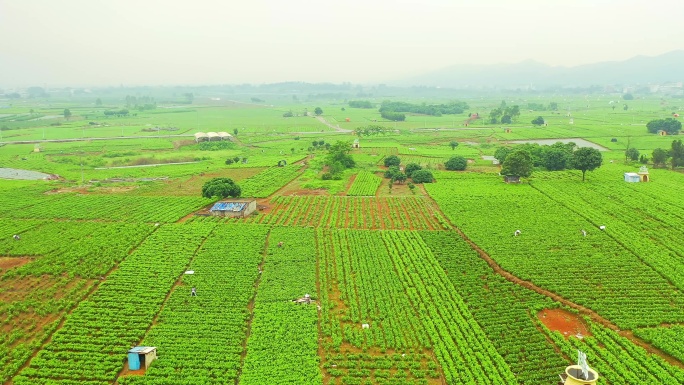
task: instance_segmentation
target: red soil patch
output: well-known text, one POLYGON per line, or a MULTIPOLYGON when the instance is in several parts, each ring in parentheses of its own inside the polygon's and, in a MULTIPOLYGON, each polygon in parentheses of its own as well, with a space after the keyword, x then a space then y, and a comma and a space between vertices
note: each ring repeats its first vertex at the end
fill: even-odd
POLYGON ((544 325, 551 330, 560 332, 567 338, 568 336, 581 334, 583 336, 590 336, 588 329, 583 320, 579 319, 579 315, 560 309, 544 309, 537 314, 537 316, 544 325))
POLYGON ((30 262, 31 261, 29 257, 0 257, 0 270, 7 270, 16 267, 21 266, 30 262))
POLYGON ((300 189, 287 191, 287 193, 282 195, 297 196, 312 196, 329 195, 327 189, 319 188, 321 189, 300 189))

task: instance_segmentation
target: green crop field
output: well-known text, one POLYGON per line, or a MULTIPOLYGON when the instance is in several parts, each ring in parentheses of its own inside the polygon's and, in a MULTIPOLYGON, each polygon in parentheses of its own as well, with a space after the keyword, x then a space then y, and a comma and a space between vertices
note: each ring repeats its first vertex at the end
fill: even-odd
MULTIPOLYGON (((468 108, 457 114, 427 115, 407 112, 405 121, 387 121, 377 108, 386 100, 368 96, 372 108, 352 108, 344 96, 322 95, 197 96, 192 103, 160 101, 151 108, 131 108, 115 92, 98 105, 88 96, 22 100, 1 111, 0 127, 0 383, 8 385, 279 384, 327 385, 556 384, 560 373, 577 361, 577 349, 586 353, 589 365, 600 374, 599 384, 684 384, 684 197, 684 161, 653 165, 653 150, 662 149, 676 157, 678 136, 647 133, 646 122, 671 117, 683 100, 647 94, 626 102, 619 94, 564 94, 514 93, 499 96, 434 99, 391 96, 388 100, 430 105, 464 101, 468 108), (208 209, 219 199, 202 197, 202 186, 214 178, 230 178, 241 188, 241 200, 255 201, 256 211, 245 217, 213 217, 208 209), (562 141, 600 148, 602 165, 584 175, 567 161, 561 171, 550 171, 551 148, 516 141, 546 144, 562 141), (535 170, 519 184, 504 183, 499 166, 490 157, 515 147, 528 149, 535 170), (156 346, 157 358, 144 370, 129 370, 126 351, 137 346, 156 346), (503 101, 521 109, 510 124, 491 123, 489 115, 503 101), (417 165, 423 169, 391 179, 384 159, 397 155, 401 173, 417 165), (649 183, 625 183, 623 174, 638 171, 646 165, 649 183), (465 171, 447 171, 443 163, 455 155, 469 160, 465 171), (231 140, 195 141, 196 132, 228 132, 231 140), (349 168, 333 153, 338 146, 356 162, 349 168), (624 156, 628 147, 638 151, 637 161, 624 156), (416 175, 427 172, 432 178, 421 183, 416 175), (546 124, 531 124, 540 115, 546 124)), ((158 100, 174 100, 175 94, 158 96, 158 100)))

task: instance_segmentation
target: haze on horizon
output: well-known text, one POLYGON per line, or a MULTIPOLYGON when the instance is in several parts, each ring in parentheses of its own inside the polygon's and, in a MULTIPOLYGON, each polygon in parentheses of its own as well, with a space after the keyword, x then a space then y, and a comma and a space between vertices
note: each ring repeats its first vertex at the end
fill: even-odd
POLYGON ((330 1, 298 0, 283 1, 265 0, 236 1, 214 0, 179 1, 125 0, 3 0, 0 6, 0 87, 29 86, 90 86, 264 83, 288 81, 325 82, 382 83, 458 64, 514 63, 529 59, 555 66, 572 66, 603 61, 623 60, 638 55, 652 56, 684 48, 681 29, 672 11, 674 3, 662 0, 649 1, 567 0, 562 2, 541 0, 468 0, 378 1, 360 0, 330 1))

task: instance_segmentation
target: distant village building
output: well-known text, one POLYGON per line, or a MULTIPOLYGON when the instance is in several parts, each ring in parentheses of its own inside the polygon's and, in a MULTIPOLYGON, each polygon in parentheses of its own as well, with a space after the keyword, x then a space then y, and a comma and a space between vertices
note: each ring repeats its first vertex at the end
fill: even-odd
POLYGON ((198 132, 194 134, 195 140, 198 144, 200 141, 204 141, 209 140, 209 138, 206 133, 202 132, 198 132))
POLYGON ((662 130, 658 130, 658 135, 662 136, 666 136, 668 135, 667 131, 662 130))
POLYGON ((357 139, 355 139, 352 145, 352 148, 360 148, 360 145, 358 137, 357 139))
POLYGON ((649 174, 648 170, 646 166, 641 166, 639 172, 636 173, 632 172, 628 173, 624 173, 624 181, 630 183, 649 182, 649 174))
POLYGON ((223 200, 225 201, 220 201, 214 204, 210 210, 210 213, 215 216, 232 217, 246 217, 256 210, 256 200, 223 200))
POLYGON ((648 170, 646 166, 641 166, 639 171, 637 174, 639 175, 641 183, 642 182, 649 182, 649 174, 648 170))

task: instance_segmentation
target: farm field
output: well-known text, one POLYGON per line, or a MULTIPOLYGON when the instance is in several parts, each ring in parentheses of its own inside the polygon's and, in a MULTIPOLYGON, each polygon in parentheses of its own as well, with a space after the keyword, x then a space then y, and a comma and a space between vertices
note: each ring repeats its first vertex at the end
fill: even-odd
POLYGON ((629 111, 609 108, 621 95, 515 95, 467 99, 469 111, 439 116, 408 114, 405 122, 384 122, 376 108, 357 109, 338 99, 307 100, 277 95, 256 103, 244 95, 197 97, 194 104, 164 105, 122 117, 103 114, 123 104, 113 97, 99 107, 84 99, 32 100, 12 107, 0 119, 0 167, 52 173, 51 180, 0 180, 0 383, 4 385, 300 384, 323 385, 553 384, 581 350, 601 377, 598 384, 684 384, 684 202, 684 171, 647 164, 650 183, 625 183, 623 173, 640 171, 641 162, 624 161, 627 144, 649 158, 655 148, 669 149, 676 137, 647 134, 645 122, 669 114, 680 100, 647 96, 631 102, 629 111), (504 184, 500 167, 483 158, 514 141, 579 138, 604 147, 602 166, 582 176, 579 170, 548 171, 540 166, 520 184, 504 184), (256 211, 244 218, 211 216, 208 210, 218 199, 201 197, 202 186, 214 178, 230 178, 241 187, 241 200, 255 201, 256 211), (470 110, 485 115, 505 98, 508 104, 559 103, 558 111, 522 109, 520 117, 507 126, 476 120, 466 125, 470 110), (390 182, 383 161, 389 155, 399 156, 401 168, 414 162, 432 174, 434 183, 390 182), (155 346, 157 357, 146 369, 129 370, 126 352, 133 346, 155 346), (329 149, 341 141, 356 165, 333 175, 329 149), (194 132, 229 132, 232 141, 195 142, 194 132), (444 162, 455 155, 469 159, 466 171, 445 171, 444 162), (371 124, 387 128, 381 134, 356 136, 353 132, 371 124), (537 127, 527 122, 542 114, 548 126, 537 127), (69 121, 59 115, 67 106, 74 113, 69 121), (41 141, 45 139, 80 139, 72 142, 41 141), (317 106, 324 111, 318 119, 312 113, 317 106))

